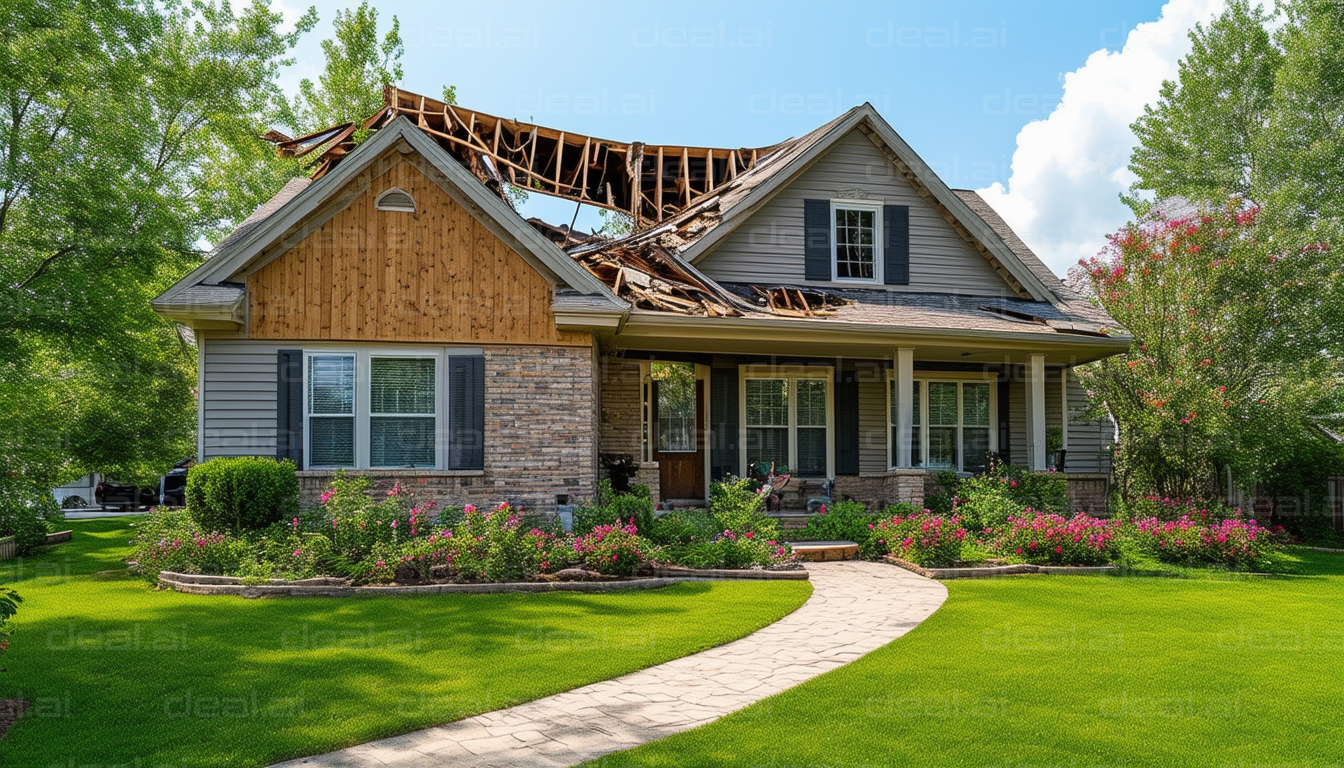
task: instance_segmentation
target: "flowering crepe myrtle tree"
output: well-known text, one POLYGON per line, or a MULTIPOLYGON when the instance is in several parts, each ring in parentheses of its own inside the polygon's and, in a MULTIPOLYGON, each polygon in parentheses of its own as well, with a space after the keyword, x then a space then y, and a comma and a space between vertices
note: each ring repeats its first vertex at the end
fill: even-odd
POLYGON ((1340 273, 1337 256, 1326 242, 1291 243, 1293 235, 1257 224, 1261 210, 1235 198, 1220 209, 1170 211, 1159 204, 1145 218, 1117 232, 1098 256, 1081 262, 1073 277, 1136 338, 1129 352, 1080 369, 1081 380, 1117 422, 1120 437, 1117 464, 1121 490, 1128 495, 1152 493, 1179 498, 1206 498, 1220 494, 1228 468, 1243 485, 1274 461, 1294 441, 1318 438, 1306 423, 1310 414, 1338 411, 1333 402, 1340 375, 1340 273))

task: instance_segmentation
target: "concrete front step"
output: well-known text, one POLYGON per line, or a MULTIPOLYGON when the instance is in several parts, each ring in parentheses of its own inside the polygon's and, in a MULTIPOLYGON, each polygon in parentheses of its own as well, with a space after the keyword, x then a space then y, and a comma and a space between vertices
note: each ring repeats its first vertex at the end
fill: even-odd
POLYGON ((859 545, 852 541, 798 541, 788 542, 799 560, 810 562, 818 562, 856 559, 859 554, 859 545))

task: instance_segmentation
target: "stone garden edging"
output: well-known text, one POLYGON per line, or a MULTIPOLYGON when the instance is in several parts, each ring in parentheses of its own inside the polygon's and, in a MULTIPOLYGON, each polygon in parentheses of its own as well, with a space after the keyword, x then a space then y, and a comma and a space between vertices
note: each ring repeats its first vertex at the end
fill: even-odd
POLYGON ((887 557, 887 562, 931 579, 944 580, 968 578, 985 578, 1012 575, 1035 574, 1066 575, 1090 575, 1115 573, 1121 570, 1118 566, 1111 565, 1099 566, 1051 566, 1027 564, 1017 564, 992 566, 926 568, 896 557, 887 557))
POLYGON ((340 578, 324 577, 292 581, 273 579, 257 583, 246 583, 239 577, 187 574, 165 571, 159 573, 159 585, 181 593, 204 595, 229 595, 250 598, 283 597, 377 597, 452 593, 469 594, 568 592, 600 593, 630 589, 656 589, 687 581, 724 580, 809 580, 807 571, 660 569, 655 576, 618 580, 588 581, 554 581, 495 583, 456 583, 409 585, 377 585, 355 586, 340 578))

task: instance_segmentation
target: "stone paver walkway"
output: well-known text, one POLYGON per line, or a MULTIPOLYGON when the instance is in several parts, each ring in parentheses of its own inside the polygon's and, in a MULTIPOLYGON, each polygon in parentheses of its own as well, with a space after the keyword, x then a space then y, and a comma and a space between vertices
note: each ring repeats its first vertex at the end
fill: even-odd
POLYGON ((381 768, 385 766, 435 768, 548 768, 568 766, 697 727, 849 662, 900 637, 933 613, 947 597, 944 585, 887 564, 850 561, 809 564, 814 594, 797 611, 743 639, 634 673, 514 707, 322 755, 285 762, 275 768, 381 768))

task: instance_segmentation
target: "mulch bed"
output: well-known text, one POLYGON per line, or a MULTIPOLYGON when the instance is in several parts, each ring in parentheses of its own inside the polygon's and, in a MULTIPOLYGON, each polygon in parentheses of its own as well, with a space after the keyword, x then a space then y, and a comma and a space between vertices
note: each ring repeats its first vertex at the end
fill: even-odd
POLYGON ((31 703, 22 699, 0 699, 0 739, 3 739, 8 730, 22 715, 31 703))

